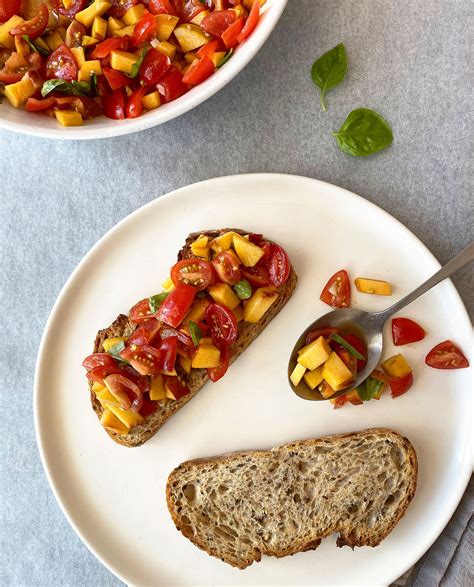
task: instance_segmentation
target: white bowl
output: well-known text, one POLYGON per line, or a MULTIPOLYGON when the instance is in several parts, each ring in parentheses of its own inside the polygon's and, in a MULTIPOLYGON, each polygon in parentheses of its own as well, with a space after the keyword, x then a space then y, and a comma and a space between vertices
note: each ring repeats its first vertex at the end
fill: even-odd
POLYGON ((268 0, 263 7, 259 24, 247 40, 238 47, 231 59, 204 82, 174 101, 164 105, 155 110, 145 113, 137 119, 120 120, 112 120, 102 116, 96 119, 85 122, 84 126, 78 127, 61 127, 54 118, 39 114, 32 114, 20 109, 14 109, 5 99, 0 106, 0 127, 9 130, 29 135, 48 138, 77 140, 106 138, 133 133, 153 127, 168 121, 190 110, 203 102, 231 81, 249 62, 263 45, 276 25, 287 3, 287 0, 268 0))

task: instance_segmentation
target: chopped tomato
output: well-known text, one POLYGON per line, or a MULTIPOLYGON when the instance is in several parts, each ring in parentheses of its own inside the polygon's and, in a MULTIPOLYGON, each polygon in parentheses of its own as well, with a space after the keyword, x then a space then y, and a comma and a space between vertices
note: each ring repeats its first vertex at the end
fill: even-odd
POLYGON ((127 344, 132 345, 152 345, 157 338, 161 326, 157 319, 152 320, 148 319, 139 326, 130 336, 127 341, 127 344))
POLYGON ((210 284, 212 277, 211 264, 203 259, 193 258, 188 258, 180 261, 173 266, 171 270, 171 279, 176 287, 180 284, 191 285, 198 291, 204 290, 210 284))
POLYGON ((119 88, 110 95, 103 98, 104 109, 104 113, 108 118, 115 119, 125 119, 125 102, 126 100, 125 93, 123 88, 119 88))
POLYGON ((104 381, 107 387, 112 394, 120 400, 121 406, 125 409, 129 409, 138 413, 142 406, 143 400, 143 396, 141 390, 133 381, 121 374, 111 374, 106 377, 104 381), (130 398, 131 394, 133 398, 133 402, 130 398))
POLYGON ((163 362, 162 371, 169 373, 174 372, 177 355, 178 341, 178 337, 173 337, 171 336, 164 339, 160 344, 159 349, 163 355, 163 362))
POLYGON ((241 270, 242 278, 247 280, 252 286, 257 287, 264 287, 270 285, 270 278, 267 269, 261 265, 257 265, 253 267, 242 268, 241 270))
POLYGON ((91 53, 91 59, 102 59, 108 56, 111 52, 115 50, 119 50, 126 51, 128 47, 129 41, 129 37, 126 36, 114 38, 116 37, 109 38, 96 45, 91 53))
POLYGON ((157 24, 156 20, 154 16, 148 12, 136 23, 134 29, 131 42, 134 46, 138 46, 150 40, 156 31, 157 24))
POLYGON ((23 56, 14 50, 5 62, 3 69, 0 72, 0 82, 7 84, 19 82, 27 72, 34 69, 38 69, 41 65, 41 57, 36 53, 23 56))
POLYGON ((88 372, 99 367, 110 366, 114 367, 117 366, 117 362, 110 354, 106 353, 94 353, 85 358, 82 365, 88 372))
POLYGON ((226 373, 230 363, 230 358, 231 354, 229 346, 223 346, 220 350, 220 362, 218 367, 212 368, 208 368, 207 371, 208 376, 211 381, 215 382, 222 378, 226 373))
MULTIPOLYGON (((94 118, 95 117, 102 113, 102 107, 100 102, 86 96, 81 96, 79 97, 74 97, 73 103, 74 109, 81 113, 82 117, 86 119, 94 118)), ((57 101, 61 99, 62 98, 57 98, 57 101)))
MULTIPOLYGON (((349 333, 347 334, 342 334, 341 337, 363 356, 367 358, 367 349, 364 341, 357 336, 349 333)), ((366 364, 366 360, 357 359, 357 371, 360 372, 364 368, 366 364)))
POLYGON ((338 344, 338 348, 335 349, 335 351, 345 364, 354 376, 357 372, 357 359, 349 353, 346 349, 339 345, 338 344))
POLYGON ((237 322, 233 312, 223 305, 216 303, 212 303, 207 307, 205 317, 206 322, 209 326, 210 334, 215 345, 221 348, 224 346, 231 346, 237 338, 238 328, 237 322))
POLYGON ((219 39, 215 39, 210 41, 198 49, 197 53, 196 53, 198 57, 205 57, 203 56, 211 57, 217 51, 221 48, 222 44, 219 39))
POLYGON ((389 378, 389 383, 392 397, 395 398, 405 393, 409 390, 413 383, 413 373, 410 373, 405 376, 396 378, 394 377, 389 378))
POLYGON ((138 0, 110 0, 112 5, 110 9, 108 10, 108 14, 113 17, 121 19, 127 10, 138 3, 138 0))
POLYGON ((185 396, 189 394, 189 388, 181 382, 177 376, 170 376, 165 378, 165 387, 173 396, 175 400, 178 400, 185 396))
POLYGON ((260 5, 259 1, 254 1, 247 19, 241 31, 237 37, 237 40, 239 43, 245 40, 253 31, 256 27, 258 23, 259 17, 260 5))
POLYGON ((399 346, 423 340, 426 334, 423 328, 418 324, 412 320, 407 318, 394 318, 392 321, 392 334, 394 345, 399 346))
POLYGON ((346 394, 344 394, 334 399, 332 403, 333 403, 334 409, 338 409, 340 408, 349 401, 346 394))
POLYGON ((129 318, 132 322, 136 323, 140 323, 151 318, 154 318, 155 315, 152 311, 149 304, 149 298, 145 298, 136 304, 132 307, 129 313, 129 318))
POLYGON ((214 11, 203 19, 200 24, 201 28, 206 32, 219 38, 224 32, 236 19, 236 13, 232 10, 221 10, 219 11, 214 11))
POLYGON ((85 8, 88 3, 88 0, 74 0, 69 4, 67 8, 60 0, 52 0, 52 4, 56 12, 71 19, 73 19, 77 13, 81 11, 85 8))
POLYGON ((189 310, 196 293, 196 288, 190 285, 179 284, 168 296, 163 302, 157 313, 157 319, 175 328, 180 324, 189 310))
POLYGON ((177 68, 172 66, 161 78, 157 85, 157 89, 161 96, 164 103, 170 102, 176 99, 188 91, 188 86, 183 83, 183 77, 181 73, 177 68))
POLYGON ((122 373, 122 369, 118 366, 115 360, 113 365, 104 365, 98 366, 88 371, 87 372, 87 378, 104 385, 104 378, 112 374, 118 374, 122 373))
POLYGON ((124 74, 120 72, 109 67, 103 67, 103 72, 107 81, 109 85, 112 90, 116 90, 124 87, 130 84, 130 78, 124 74))
POLYGON ((141 82, 147 86, 155 86, 163 75, 164 75, 169 68, 171 63, 169 57, 163 53, 152 47, 149 50, 143 61, 141 68, 140 66, 139 77, 141 82))
POLYGON ((120 355, 123 359, 129 362, 131 366, 143 376, 156 376, 162 371, 163 358, 162 353, 157 349, 148 345, 143 345, 139 346, 135 345, 131 345, 123 350, 120 355))
POLYGON ((321 294, 320 299, 327 304, 334 308, 338 308, 349 307, 351 302, 351 297, 350 282, 348 274, 346 270, 340 270, 332 276, 324 288, 321 294))
POLYGON ((191 337, 187 334, 181 330, 177 330, 171 327, 165 327, 161 329, 160 336, 163 341, 164 340, 170 337, 176 337, 178 341, 177 353, 184 356, 191 357, 193 356, 195 351, 195 347, 191 337))
POLYGON ((239 260, 235 254, 230 250, 219 253, 212 261, 212 263, 220 280, 230 285, 233 285, 240 281, 242 277, 239 267, 239 260))
POLYGON ((266 243, 261 247, 264 249, 265 253, 264 263, 268 272, 270 284, 276 287, 282 286, 287 280, 289 276, 291 267, 288 255, 282 247, 273 243, 266 243))
POLYGON ((242 15, 233 23, 222 33, 221 37, 227 49, 234 48, 238 43, 238 37, 244 27, 245 19, 242 15))
POLYGON ((41 99, 29 98, 25 105, 25 110, 29 112, 37 112, 45 110, 56 105, 56 98, 50 97, 51 98, 41 99))
POLYGON ((82 46, 82 40, 83 36, 87 34, 87 31, 84 25, 83 25, 76 20, 73 20, 68 27, 66 31, 65 43, 69 48, 82 46))
POLYGON ((191 20, 201 12, 206 9, 206 4, 198 0, 186 0, 184 6, 182 6, 182 1, 178 0, 176 4, 178 8, 181 19, 187 22, 191 20))
POLYGON ((143 399, 143 402, 141 407, 139 411, 140 415, 146 418, 147 417, 153 413, 158 409, 158 403, 159 402, 146 399, 143 399))
POLYGON ((46 75, 47 79, 56 78, 71 82, 77 78, 78 70, 78 66, 75 57, 69 48, 64 44, 62 44, 50 55, 46 63, 46 75))
POLYGON ((45 4, 40 4, 38 8, 38 12, 35 17, 10 30, 9 34, 13 36, 17 35, 21 36, 26 35, 33 39, 41 35, 46 29, 49 18, 49 10, 45 4))
POLYGON ((148 7, 152 14, 156 15, 161 14, 168 14, 173 16, 177 16, 176 11, 170 0, 150 0, 148 7))
POLYGON ((322 336, 326 339, 330 339, 331 336, 338 333, 338 329, 334 327, 321 327, 323 328, 316 329, 309 332, 306 336, 305 344, 309 344, 322 336))
POLYGON ((257 246, 261 246, 263 243, 263 236, 262 234, 250 233, 248 236, 250 242, 257 245, 257 246))
POLYGON ((207 56, 205 56, 194 60, 188 68, 185 73, 182 80, 184 84, 192 85, 196 85, 204 81, 213 74, 215 69, 213 61, 207 56))
POLYGON ((144 86, 140 86, 138 89, 134 90, 132 94, 129 96, 126 107, 126 118, 137 118, 142 114, 143 110, 142 100, 147 90, 144 86))
POLYGON ((447 340, 435 346, 428 354, 425 359, 425 363, 429 366, 438 369, 455 369, 466 368, 469 366, 469 362, 457 345, 455 345, 451 340, 447 340))
POLYGON ((19 14, 21 9, 21 0, 0 0, 0 23, 4 23, 16 14, 19 14))

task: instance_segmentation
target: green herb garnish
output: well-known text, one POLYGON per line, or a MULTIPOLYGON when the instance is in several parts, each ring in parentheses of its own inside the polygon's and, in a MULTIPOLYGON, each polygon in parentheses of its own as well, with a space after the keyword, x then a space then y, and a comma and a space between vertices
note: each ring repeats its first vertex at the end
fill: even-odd
POLYGON ((311 76, 313 81, 320 89, 320 101, 323 111, 327 110, 325 99, 325 95, 327 91, 341 83, 345 76, 347 69, 347 58, 344 45, 341 43, 318 58, 314 63, 311 69, 311 76))
POLYGON ((189 321, 188 326, 190 331, 191 337, 195 346, 199 346, 198 345, 202 337, 202 331, 198 324, 192 321, 189 321))
POLYGON ((217 68, 219 68, 223 66, 231 58, 233 54, 233 50, 232 48, 228 50, 216 67, 217 68))
POLYGON ((156 313, 159 308, 165 299, 166 299, 170 292, 162 292, 162 293, 154 295, 149 298, 149 304, 150 310, 152 313, 156 313))
POLYGON ((138 74, 141 66, 144 60, 144 59, 148 52, 150 47, 149 46, 145 46, 142 50, 140 56, 136 62, 132 65, 131 72, 129 75, 130 78, 136 78, 138 74))
POLYGON ((338 132, 332 133, 336 140, 341 151, 353 156, 367 156, 377 152, 389 146, 393 140, 392 130, 388 124, 379 114, 372 110, 363 108, 359 108, 351 112, 338 132))
MULTIPOLYGON (((125 342, 123 341, 119 341, 111 347, 109 348, 108 353, 114 356, 118 355, 121 351, 125 349, 125 342)), ((119 358, 121 357, 117 357, 115 358, 119 358)))
POLYGON ((75 96, 91 96, 91 83, 74 81, 68 82, 61 79, 51 79, 44 82, 41 90, 41 94, 44 99, 50 92, 55 91, 68 94, 71 94, 75 96))
POLYGON ((350 354, 360 360, 365 360, 366 358, 360 353, 351 345, 343 338, 340 335, 336 334, 332 334, 332 340, 333 340, 345 348, 349 353, 350 354))
POLYGON ((359 396, 362 401, 368 401, 374 398, 383 387, 385 383, 371 376, 369 376, 360 386, 356 388, 357 392, 359 396))
POLYGON ((22 35, 22 39, 26 41, 30 48, 33 52, 36 52, 42 55, 48 55, 51 53, 41 47, 36 46, 31 40, 29 36, 30 35, 24 34, 26 35, 22 35))
POLYGON ((252 288, 250 284, 247 280, 243 279, 237 283, 233 286, 234 290, 237 295, 241 300, 245 300, 250 298, 252 294, 252 288))

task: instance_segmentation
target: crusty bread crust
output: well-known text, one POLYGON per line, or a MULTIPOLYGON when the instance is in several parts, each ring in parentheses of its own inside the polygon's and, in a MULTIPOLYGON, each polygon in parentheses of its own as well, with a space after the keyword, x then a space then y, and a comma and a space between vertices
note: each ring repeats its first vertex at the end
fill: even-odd
MULTIPOLYGON (((243 569, 255 562, 260 562, 262 554, 279 558, 317 548, 324 538, 338 531, 337 546, 376 546, 388 535, 405 513, 416 491, 418 468, 416 452, 408 439, 389 429, 370 429, 365 431, 328 436, 290 443, 268 451, 243 451, 215 457, 191 460, 183 463, 173 470, 168 477, 166 492, 167 505, 176 528, 199 548, 233 566, 243 569), (249 513, 242 503, 255 491, 257 500, 284 493, 283 500, 277 506, 283 509, 294 505, 289 482, 285 494, 272 475, 268 475, 263 491, 260 484, 259 465, 264 470, 265 463, 279 461, 293 457, 300 458, 305 451, 312 456, 324 453, 328 447, 338 447, 343 451, 348 440, 352 447, 361 443, 388 443, 400 453, 403 484, 390 490, 371 477, 371 467, 377 463, 370 459, 363 463, 373 493, 366 495, 367 499, 383 501, 393 492, 400 492, 395 510, 389 510, 374 524, 366 524, 349 508, 345 511, 334 511, 330 495, 324 503, 333 517, 319 532, 315 529, 318 520, 310 521, 304 532, 296 524, 288 546, 279 549, 261 541, 259 537, 245 534, 247 550, 237 556, 239 535, 235 533, 237 544, 233 540, 231 550, 226 552, 219 541, 219 517, 202 507, 215 508, 214 501, 201 497, 197 513, 187 502, 184 488, 190 482, 199 485, 202 494, 208 478, 213 474, 216 480, 212 488, 223 482, 218 472, 231 466, 231 473, 251 463, 252 490, 237 492, 235 486, 228 493, 235 501, 225 517, 225 523, 230 525, 228 518, 234 516, 234 510, 249 513), (202 527, 197 521, 207 516, 207 520, 202 527)), ((343 472, 348 492, 357 493, 357 477, 349 470, 343 472)), ((246 522, 245 514, 240 513, 238 532, 246 522)), ((304 510, 309 505, 301 503, 300 517, 304 520, 304 510)), ((366 499, 361 499, 362 509, 366 507, 366 499)), ((367 516, 376 514, 371 510, 364 512, 367 516)), ((226 526, 228 532, 237 529, 226 526)), ((330 462, 331 457, 324 457, 330 462)))
MULTIPOLYGON (((208 380, 206 369, 193 369, 189 375, 177 363, 176 370, 180 377, 188 386, 190 393, 179 400, 169 402, 160 406, 156 412, 147 417, 146 422, 133 428, 127 435, 122 435, 110 430, 105 430, 114 441, 124 446, 131 447, 139 446, 151 438, 167 420, 193 398, 202 388, 208 380)), ((244 322, 239 323, 239 334, 232 348, 231 363, 237 358, 266 327, 288 302, 292 295, 297 283, 297 276, 292 266, 290 275, 286 283, 279 288, 280 296, 257 325, 244 322)), ((126 315, 121 314, 108 328, 99 331, 95 339, 93 353, 104 352, 102 344, 105 339, 111 337, 129 336, 136 329, 136 325, 130 322, 126 315)), ((193 233, 188 236, 183 247, 178 254, 178 261, 182 259, 192 257, 191 245, 202 233, 212 239, 225 233, 231 231, 244 235, 249 233, 242 230, 233 228, 219 229, 193 233)), ((95 413, 100 420, 104 410, 102 406, 92 391, 92 382, 89 382, 91 403, 95 413)))

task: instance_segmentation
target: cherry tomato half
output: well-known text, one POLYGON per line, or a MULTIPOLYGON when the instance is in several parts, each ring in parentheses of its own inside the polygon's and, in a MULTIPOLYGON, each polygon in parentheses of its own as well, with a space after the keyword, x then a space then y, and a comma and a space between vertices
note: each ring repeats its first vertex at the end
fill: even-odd
POLYGON ((241 280, 242 276, 239 266, 240 261, 233 251, 230 250, 219 253, 212 261, 212 263, 220 280, 230 285, 233 285, 237 283, 241 280))
POLYGON ((186 0, 184 7, 182 4, 182 0, 178 0, 175 4, 179 12, 179 16, 183 21, 187 22, 191 20, 201 12, 206 9, 206 4, 198 0, 186 0))
POLYGON ((150 40, 156 31, 157 23, 153 14, 147 13, 136 23, 133 31, 131 43, 136 47, 150 40))
POLYGON ((180 71, 175 67, 171 67, 161 78, 157 85, 157 89, 161 96, 163 103, 168 103, 178 98, 189 90, 188 86, 183 83, 183 77, 180 71))
POLYGON ((197 291, 196 288, 190 285, 179 284, 168 296, 161 305, 156 315, 159 320, 175 328, 180 324, 189 310, 197 291))
POLYGON ((238 43, 238 38, 245 24, 245 20, 243 16, 241 16, 224 31, 221 35, 221 37, 227 49, 234 48, 238 43))
POLYGON ((204 31, 219 38, 224 32, 236 19, 236 13, 232 10, 221 10, 219 11, 215 11, 208 15, 201 21, 200 26, 204 31))
POLYGON ((142 375, 147 376, 155 376, 159 374, 163 367, 163 354, 160 350, 148 345, 142 345, 140 346, 132 345, 122 351, 120 355, 123 359, 129 362, 132 367, 142 375))
POLYGON ((131 334, 127 340, 127 344, 132 345, 152 345, 157 338, 158 334, 160 330, 161 326, 159 321, 155 319, 147 319, 131 334))
POLYGON ((149 298, 145 298, 134 305, 131 309, 129 313, 129 318, 132 322, 136 323, 140 323, 144 321, 149 319, 154 318, 154 314, 150 308, 149 302, 149 298))
POLYGON ((3 23, 10 19, 14 15, 20 13, 21 7, 21 0, 0 0, 0 23, 3 23))
POLYGON ((409 373, 409 374, 403 377, 394 378, 393 377, 389 379, 389 383, 392 397, 395 398, 401 396, 409 390, 413 383, 413 373, 409 373))
POLYGON ((394 318, 392 321, 392 334, 394 345, 399 346, 423 340, 426 334, 423 328, 418 324, 412 320, 407 318, 394 318))
POLYGON ((446 340, 435 346, 428 354, 425 359, 425 363, 429 366, 438 369, 454 369, 467 368, 470 364, 459 348, 450 340, 446 340))
POLYGON ((99 367, 104 367, 108 366, 115 367, 117 366, 117 362, 110 354, 106 353, 93 353, 84 359, 82 365, 86 370, 88 372, 93 370, 99 367))
POLYGON ((50 55, 46 63, 46 75, 47 79, 56 78, 71 82, 77 78, 78 70, 78 66, 75 57, 69 48, 64 44, 62 44, 50 55))
POLYGON ((321 294, 320 299, 327 304, 334 308, 350 307, 351 299, 350 280, 346 270, 340 270, 332 276, 324 288, 321 294))
POLYGON ((109 374, 104 380, 105 383, 110 392, 121 401, 121 406, 125 409, 129 409, 135 412, 139 412, 143 402, 143 396, 141 390, 133 381, 121 374, 109 374), (130 395, 134 397, 133 402, 130 398, 130 395))
POLYGON ((265 250, 265 255, 262 261, 266 267, 269 276, 270 284, 276 287, 283 285, 287 280, 289 276, 291 267, 288 255, 284 249, 278 245, 273 243, 266 243, 261 247, 265 250))
POLYGON ((125 112, 126 96, 123 88, 119 88, 110 95, 104 96, 103 100, 104 110, 104 114, 109 118, 114 119, 121 120, 125 118, 125 112))
POLYGON ((87 34, 87 31, 84 25, 83 25, 76 20, 73 20, 68 27, 66 31, 65 43, 69 48, 82 46, 82 40, 83 36, 87 34))
POLYGON ((91 53, 91 59, 102 59, 106 57, 114 50, 120 50, 124 51, 127 50, 129 42, 129 37, 126 36, 114 38, 116 37, 109 38, 96 45, 91 53))
POLYGON ((173 16, 177 16, 176 11, 170 0, 150 0, 148 7, 152 14, 156 15, 161 14, 168 14, 173 16))
POLYGON ((270 280, 267 269, 262 265, 256 265, 258 266, 243 268, 241 270, 242 278, 247 280, 252 286, 257 287, 264 287, 270 285, 270 280))
POLYGON ((29 112, 37 112, 45 110, 52 107, 56 105, 56 98, 50 97, 51 98, 41 99, 29 98, 25 105, 25 110, 29 112))
POLYGON ((240 43, 246 39, 253 31, 256 27, 258 23, 259 18, 260 4, 257 0, 252 5, 250 12, 244 26, 241 31, 237 37, 237 41, 240 43))
POLYGON ((180 261, 173 266, 171 270, 171 279, 176 287, 180 284, 191 285, 198 291, 202 291, 210 284, 212 277, 212 272, 210 263, 202 259, 194 258, 188 258, 180 261))
POLYGON ((230 362, 230 358, 231 354, 229 346, 224 346, 219 350, 221 350, 219 366, 214 368, 208 368, 207 371, 208 376, 211 381, 216 382, 224 376, 228 369, 230 362))
POLYGON ((169 57, 163 53, 152 47, 151 47, 144 59, 139 72, 139 77, 142 83, 147 86, 155 86, 170 67, 171 63, 169 57))
POLYGON ((210 334, 215 345, 222 349, 225 346, 231 346, 236 340, 238 332, 238 327, 236 319, 232 311, 223 305, 216 303, 212 303, 207 307, 205 317, 206 322, 209 326, 210 334))
POLYGON ((109 67, 104 67, 102 68, 105 77, 109 85, 112 90, 116 90, 124 87, 130 84, 130 79, 124 74, 120 72, 109 67))
POLYGON ((215 69, 213 61, 207 56, 205 56, 194 60, 186 71, 184 75, 182 80, 184 84, 192 85, 196 85, 204 81, 213 74, 215 69))
POLYGON ((45 4, 40 4, 38 8, 38 12, 36 16, 30 20, 24 22, 20 25, 10 30, 9 34, 13 36, 17 35, 21 36, 26 35, 33 39, 41 35, 46 29, 49 18, 49 10, 45 4))
POLYGON ((142 114, 143 110, 142 100, 147 90, 144 86, 140 86, 138 89, 134 90, 132 94, 128 98, 126 106, 126 118, 137 118, 142 114))

